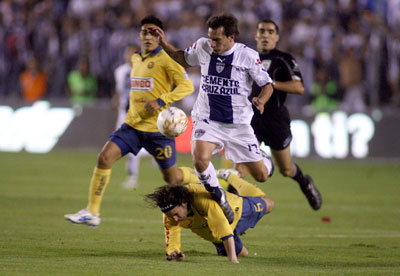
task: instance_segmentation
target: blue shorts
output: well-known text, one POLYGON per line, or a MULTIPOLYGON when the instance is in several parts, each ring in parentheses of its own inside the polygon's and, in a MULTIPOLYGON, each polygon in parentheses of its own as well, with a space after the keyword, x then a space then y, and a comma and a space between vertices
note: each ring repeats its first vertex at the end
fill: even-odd
POLYGON ((135 155, 139 152, 141 148, 145 148, 155 159, 161 169, 167 169, 171 167, 176 164, 176 156, 175 139, 163 135, 159 132, 145 132, 135 129, 125 123, 110 136, 109 140, 117 144, 121 151, 122 156, 123 156, 130 152, 135 155))
POLYGON ((260 197, 243 197, 243 204, 242 215, 235 229, 238 235, 242 234, 245 231, 250 228, 254 228, 258 222, 265 214, 267 210, 267 206, 265 201, 260 197))
MULTIPOLYGON (((234 239, 236 254, 240 253, 243 247, 242 241, 239 236, 241 234, 245 231, 250 228, 254 228, 258 222, 265 214, 267 210, 267 206, 265 201, 259 197, 243 197, 243 206, 242 215, 235 229, 234 234, 234 239)), ((227 256, 223 243, 214 243, 217 250, 218 255, 227 256)))
MULTIPOLYGON (((239 236, 239 234, 238 236, 235 230, 234 232, 234 236, 235 250, 237 255, 240 253, 243 248, 243 245, 241 240, 239 236)), ((215 247, 216 247, 217 253, 220 256, 227 256, 227 254, 224 246, 222 242, 220 243, 214 243, 215 247)))

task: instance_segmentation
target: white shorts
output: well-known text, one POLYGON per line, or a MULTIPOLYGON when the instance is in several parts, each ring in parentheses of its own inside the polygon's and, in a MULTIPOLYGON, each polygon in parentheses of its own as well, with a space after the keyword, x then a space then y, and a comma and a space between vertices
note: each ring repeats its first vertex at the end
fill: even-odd
POLYGON ((262 156, 259 147, 258 142, 251 125, 239 124, 241 125, 219 123, 215 121, 198 119, 194 121, 192 136, 192 143, 197 140, 210 142, 216 144, 217 148, 213 151, 213 155, 225 148, 225 157, 235 163, 254 162, 262 160, 262 156))

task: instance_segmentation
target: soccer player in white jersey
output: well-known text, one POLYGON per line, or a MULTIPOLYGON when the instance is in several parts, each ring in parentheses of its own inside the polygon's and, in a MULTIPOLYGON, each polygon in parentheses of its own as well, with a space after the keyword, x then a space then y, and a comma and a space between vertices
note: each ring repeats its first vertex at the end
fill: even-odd
MULTIPOLYGON (((131 63, 131 56, 140 49, 134 45, 130 45, 125 48, 124 54, 124 63, 117 67, 114 72, 115 84, 115 93, 113 99, 113 107, 117 108, 118 114, 116 125, 116 130, 124 123, 129 107, 129 100, 131 88, 130 76, 132 68, 131 63)), ((126 167, 128 175, 122 184, 122 187, 129 189, 133 189, 137 187, 138 175, 139 174, 140 158, 143 156, 150 155, 143 147, 137 155, 130 153, 127 154, 126 167)))
POLYGON ((185 68, 193 66, 201 66, 201 80, 198 98, 193 108, 192 115, 194 122, 192 137, 192 157, 196 173, 201 182, 219 204, 223 210, 229 222, 233 221, 233 213, 225 197, 225 193, 219 184, 215 170, 211 161, 212 155, 225 148, 225 155, 228 160, 245 165, 253 177, 260 182, 266 181, 273 171, 272 160, 261 152, 253 130, 250 124, 253 115, 252 104, 263 114, 264 106, 273 93, 272 81, 269 75, 262 65, 257 52, 240 43, 236 43, 235 39, 238 34, 237 19, 229 14, 212 16, 207 22, 209 38, 200 38, 184 51, 178 49, 166 41, 165 35, 162 29, 157 27, 151 27, 159 36, 160 45, 171 57, 185 68), (253 80, 262 88, 261 93, 250 102, 248 98, 251 92, 253 80))

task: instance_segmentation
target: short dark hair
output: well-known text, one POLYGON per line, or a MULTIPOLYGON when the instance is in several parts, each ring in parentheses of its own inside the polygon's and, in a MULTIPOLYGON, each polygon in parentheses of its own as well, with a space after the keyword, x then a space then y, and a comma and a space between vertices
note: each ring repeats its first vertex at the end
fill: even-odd
POLYGON ((189 190, 185 186, 181 185, 166 185, 159 187, 152 193, 145 196, 145 200, 150 203, 154 207, 159 207, 162 212, 167 212, 175 207, 186 203, 190 206, 191 198, 192 196, 189 190))
POLYGON ((207 21, 207 26, 212 29, 218 29, 219 27, 223 27, 224 29, 224 35, 227 36, 233 35, 237 36, 239 35, 238 24, 238 20, 232 14, 226 13, 222 13, 224 14, 215 15, 210 17, 207 21))
POLYGON ((269 19, 264 19, 259 22, 260 23, 269 23, 274 25, 276 30, 276 33, 279 34, 279 27, 273 20, 269 19))
POLYGON ((153 15, 149 15, 145 17, 141 20, 141 26, 143 26, 145 24, 153 24, 157 26, 163 30, 163 24, 161 20, 155 16, 153 15))

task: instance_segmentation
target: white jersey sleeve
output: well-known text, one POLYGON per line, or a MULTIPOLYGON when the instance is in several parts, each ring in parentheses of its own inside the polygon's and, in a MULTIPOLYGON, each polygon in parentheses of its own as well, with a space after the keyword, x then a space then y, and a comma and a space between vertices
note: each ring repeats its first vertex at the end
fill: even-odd
POLYGON ((262 87, 270 83, 272 83, 272 80, 269 75, 267 71, 262 64, 262 63, 257 52, 253 51, 249 51, 249 62, 250 66, 249 69, 249 73, 252 79, 256 82, 258 86, 262 87))
POLYGON ((198 40, 194 42, 191 46, 185 49, 184 54, 185 59, 189 66, 196 66, 200 65, 199 62, 199 56, 202 55, 202 51, 204 51, 203 46, 207 43, 208 39, 204 38, 199 38, 198 40))

